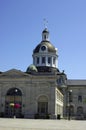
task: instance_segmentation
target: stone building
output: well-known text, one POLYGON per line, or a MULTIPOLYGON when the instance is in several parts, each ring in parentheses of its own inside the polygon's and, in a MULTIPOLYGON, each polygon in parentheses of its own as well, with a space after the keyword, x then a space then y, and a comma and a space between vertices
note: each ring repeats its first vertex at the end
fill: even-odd
POLYGON ((86 119, 86 80, 67 80, 67 88, 65 89, 65 93, 64 95, 65 99, 64 103, 65 105, 65 109, 64 116, 68 117, 69 116, 71 117, 69 118, 80 119, 86 119), (68 108, 68 107, 70 107, 70 113, 68 108), (69 93, 70 91, 70 95, 69 93), (68 115, 69 114, 71 115, 68 115))
POLYGON ((64 72, 60 72, 58 68, 58 49, 53 46, 49 39, 49 32, 47 28, 45 28, 42 33, 42 41, 37 45, 33 51, 32 58, 33 56, 33 64, 28 66, 25 73, 19 70, 13 69, 9 70, 5 72, 0 72, 0 116, 3 117, 11 117, 15 116, 19 118, 23 117, 24 118, 49 118, 54 119, 62 117, 67 118, 82 119, 86 119, 86 80, 71 80, 67 79, 66 75, 64 72))
POLYGON ((42 33, 42 41, 37 45, 33 51, 32 58, 33 56, 33 64, 28 67, 25 72, 19 71, 21 70, 12 69, 5 72, 0 72, 0 116, 8 117, 12 117, 15 116, 21 118, 19 117, 30 118, 48 118, 55 119, 60 116, 63 117, 63 91, 57 86, 65 84, 66 75, 62 72, 59 71, 57 63, 58 61, 58 52, 56 48, 52 45, 49 39, 49 31, 45 28, 42 33))

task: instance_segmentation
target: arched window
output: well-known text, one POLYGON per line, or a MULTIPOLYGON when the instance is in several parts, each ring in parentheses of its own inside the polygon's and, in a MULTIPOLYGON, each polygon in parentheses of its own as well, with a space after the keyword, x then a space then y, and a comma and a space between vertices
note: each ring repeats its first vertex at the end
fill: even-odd
POLYGON ((46 96, 40 96, 38 99, 38 113, 41 114, 47 114, 48 112, 48 100, 46 96))
POLYGON ((5 116, 9 117, 13 117, 15 114, 16 117, 20 117, 22 110, 21 111, 22 107, 22 92, 17 88, 12 88, 8 90, 6 95, 5 102, 5 116))
POLYGON ((17 95, 22 96, 22 95, 21 91, 17 88, 10 88, 12 89, 8 90, 7 95, 10 96, 14 96, 12 95, 16 96, 17 95))
POLYGON ((80 106, 78 107, 77 108, 77 115, 82 115, 83 113, 83 108, 84 107, 80 106))

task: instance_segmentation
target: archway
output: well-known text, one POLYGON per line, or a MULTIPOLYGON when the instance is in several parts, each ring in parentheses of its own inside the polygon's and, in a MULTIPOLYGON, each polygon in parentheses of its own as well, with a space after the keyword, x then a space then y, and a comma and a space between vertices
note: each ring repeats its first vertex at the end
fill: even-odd
POLYGON ((41 95, 38 99, 38 110, 39 118, 46 118, 46 116, 48 113, 48 100, 47 96, 42 95, 42 97, 41 95))
POLYGON ((84 107, 80 106, 78 107, 77 108, 77 115, 82 115, 83 113, 83 108, 84 107))
POLYGON ((22 92, 17 88, 12 88, 8 90, 6 95, 5 102, 5 116, 8 117, 13 117, 13 116, 17 117, 21 117, 22 113, 22 92))

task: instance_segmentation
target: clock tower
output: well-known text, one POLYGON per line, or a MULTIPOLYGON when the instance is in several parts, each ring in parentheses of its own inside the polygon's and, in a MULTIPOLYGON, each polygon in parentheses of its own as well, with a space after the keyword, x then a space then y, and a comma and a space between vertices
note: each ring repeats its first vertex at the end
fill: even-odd
POLYGON ((57 48, 55 48, 49 40, 49 32, 47 28, 45 28, 42 32, 42 40, 36 47, 33 51, 33 64, 37 67, 38 71, 44 71, 42 72, 48 71, 52 71, 52 69, 55 70, 57 70, 58 66, 57 65, 57 60, 58 56, 57 52, 57 48))

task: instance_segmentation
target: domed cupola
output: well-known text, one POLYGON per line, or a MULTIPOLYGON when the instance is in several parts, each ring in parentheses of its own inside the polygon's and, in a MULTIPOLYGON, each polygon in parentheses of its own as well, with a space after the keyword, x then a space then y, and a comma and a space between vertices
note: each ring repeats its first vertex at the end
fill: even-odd
POLYGON ((33 63, 37 68, 40 67, 52 67, 57 68, 57 59, 58 55, 57 54, 57 50, 52 44, 49 40, 49 32, 47 28, 45 28, 42 32, 42 40, 36 47, 33 51, 33 63))
POLYGON ((34 67, 36 66, 32 64, 27 68, 26 73, 30 73, 37 72, 38 71, 36 67, 34 67))

